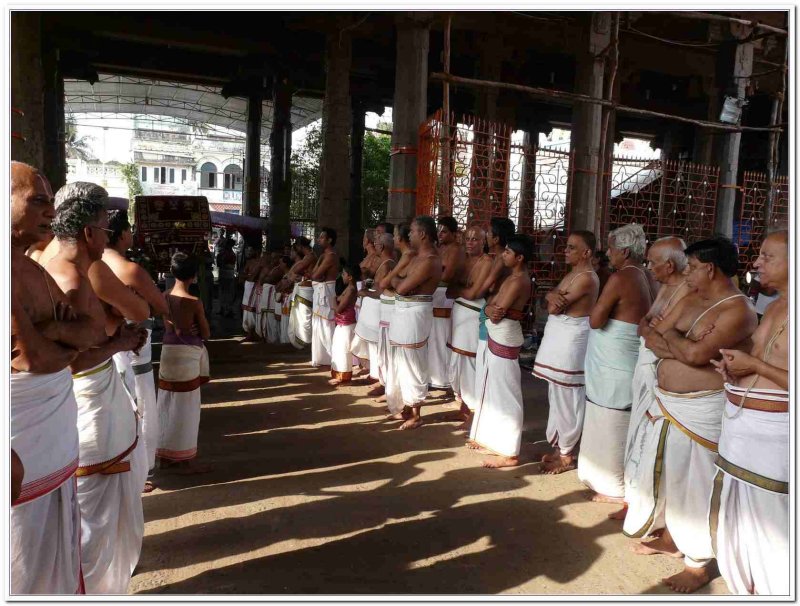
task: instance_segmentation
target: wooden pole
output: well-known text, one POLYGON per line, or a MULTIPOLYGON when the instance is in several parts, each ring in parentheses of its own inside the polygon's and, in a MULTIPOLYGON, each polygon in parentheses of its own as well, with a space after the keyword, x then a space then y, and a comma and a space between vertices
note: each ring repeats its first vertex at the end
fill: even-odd
MULTIPOLYGON (((778 168, 780 131, 771 131, 769 135, 769 155, 767 171, 768 182, 767 185, 767 200, 763 211, 764 215, 763 218, 765 229, 765 233, 769 229, 774 205, 775 192, 774 183, 778 168)), ((789 45, 787 39, 786 48, 782 70, 781 87, 773 102, 771 121, 771 125, 777 124, 781 119, 783 103, 785 98, 786 86, 787 68, 789 45)))
MULTIPOLYGON (((595 233, 599 233, 599 228, 602 224, 602 215, 608 200, 605 199, 610 190, 609 185, 611 172, 613 167, 613 141, 610 148, 612 154, 606 154, 609 124, 612 108, 603 107, 602 125, 600 137, 598 171, 596 194, 596 205, 601 211, 596 218, 595 233)), ((613 101, 614 85, 618 67, 618 50, 620 14, 617 12, 612 15, 612 23, 610 51, 606 56, 610 62, 610 71, 604 94, 606 100, 613 101)))
POLYGON ((748 26, 784 36, 789 35, 786 30, 754 21, 723 15, 700 12, 691 12, 663 11, 667 14, 679 17, 698 20, 713 21, 718 21, 738 24, 748 26))
MULTIPOLYGON (((449 81, 443 80, 443 113, 441 123, 440 141, 443 194, 438 214, 440 216, 447 216, 452 215, 452 200, 450 183, 451 179, 450 172, 451 159, 450 140, 450 116, 449 81)), ((450 74, 450 58, 451 26, 452 16, 448 13, 446 17, 444 31, 444 54, 443 59, 444 73, 450 74)))
POLYGON ((615 102, 582 94, 503 82, 489 81, 446 74, 439 72, 432 72, 429 79, 438 81, 447 80, 452 84, 484 88, 491 88, 512 90, 529 94, 537 97, 559 99, 569 104, 580 101, 613 108, 618 112, 664 119, 687 123, 727 132, 763 132, 777 130, 784 130, 787 124, 779 124, 767 127, 757 127, 733 126, 722 123, 695 119, 621 105, 615 102))

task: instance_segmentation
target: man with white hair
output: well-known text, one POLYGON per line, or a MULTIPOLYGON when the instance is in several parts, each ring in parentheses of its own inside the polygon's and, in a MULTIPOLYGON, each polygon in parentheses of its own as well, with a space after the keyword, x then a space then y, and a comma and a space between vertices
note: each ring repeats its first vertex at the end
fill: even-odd
POLYGON ((610 277, 590 313, 590 331, 585 362, 586 390, 586 406, 581 448, 578 464, 578 478, 596 494, 591 499, 596 502, 622 502, 624 494, 623 470, 626 439, 633 400, 631 385, 639 348, 638 325, 651 306, 654 295, 642 264, 645 253, 646 239, 641 225, 630 224, 612 231, 608 238, 608 256, 615 271, 610 277))
POLYGON ((633 403, 626 445, 625 462, 625 504, 622 510, 609 515, 612 519, 626 519, 625 532, 630 536, 642 536, 663 527, 663 512, 651 518, 649 528, 642 528, 653 511, 652 502, 654 495, 652 476, 657 460, 658 440, 663 419, 659 418, 654 391, 658 358, 645 344, 645 339, 650 332, 688 292, 683 274, 687 261, 684 253, 685 243, 681 238, 669 236, 657 240, 649 249, 647 255, 647 265, 650 272, 661 285, 653 305, 639 324, 640 346, 632 384, 633 394, 633 403))

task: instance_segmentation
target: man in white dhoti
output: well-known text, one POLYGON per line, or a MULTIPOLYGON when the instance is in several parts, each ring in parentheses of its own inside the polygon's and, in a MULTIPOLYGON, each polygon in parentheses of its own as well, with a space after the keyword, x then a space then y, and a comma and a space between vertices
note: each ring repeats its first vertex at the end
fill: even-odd
POLYGON ((331 363, 331 351, 334 326, 334 312, 336 296, 335 291, 336 278, 339 272, 339 260, 335 247, 337 235, 334 229, 324 226, 319 233, 317 241, 319 247, 322 252, 312 272, 311 278, 313 282, 313 305, 311 363, 313 367, 329 367, 331 363))
POLYGON ((19 467, 12 464, 12 480, 20 466, 25 468, 18 494, 12 493, 10 520, 10 591, 12 595, 35 594, 84 594, 80 565, 80 516, 74 474, 79 462, 79 442, 77 426, 77 410, 69 366, 81 352, 107 340, 102 320, 83 312, 76 313, 59 287, 39 264, 24 255, 27 248, 48 238, 54 214, 53 194, 45 177, 32 167, 18 162, 11 162, 11 362, 9 413, 11 454, 17 453, 19 467))
POLYGON ((532 285, 527 267, 532 255, 532 243, 527 235, 516 235, 509 238, 502 256, 503 264, 512 272, 505 280, 490 304, 486 305, 485 312, 487 316, 488 349, 483 381, 485 386, 476 409, 468 446, 473 449, 485 451, 498 457, 483 461, 483 467, 498 468, 518 465, 524 414, 520 369, 518 359, 521 346, 524 340, 520 320, 524 318, 524 307, 529 303, 532 285))
POLYGON ((256 342, 258 339, 255 332, 257 323, 257 305, 260 290, 256 288, 256 280, 260 272, 261 264, 261 260, 255 256, 255 250, 249 246, 245 248, 245 255, 246 261, 242 271, 239 275, 239 281, 244 283, 244 289, 241 307, 242 311, 242 327, 245 333, 244 342, 256 342))
POLYGON ((789 426, 789 296, 788 231, 779 231, 768 236, 762 244, 759 256, 754 265, 763 286, 777 290, 779 296, 765 311, 760 325, 753 335, 753 345, 749 354, 738 350, 721 349, 722 361, 712 361, 725 380, 726 401, 716 464, 717 469, 709 512, 712 544, 720 572, 732 594, 789 595, 791 591, 791 578, 789 544, 789 487, 790 471, 789 426))
POLYGON ((286 289, 291 285, 291 304, 288 331, 289 342, 296 348, 301 349, 310 345, 312 338, 312 312, 313 290, 311 281, 306 277, 314 266, 316 259, 309 240, 304 237, 300 237, 295 240, 294 249, 297 259, 284 278, 286 289))
POLYGON ((148 332, 123 323, 122 317, 130 317, 127 312, 105 313, 101 300, 125 300, 125 296, 134 296, 100 260, 107 242, 108 218, 101 201, 87 194, 81 184, 71 184, 58 192, 61 199, 52 227, 59 245, 57 254, 48 262, 46 269, 68 296, 73 308, 113 327, 114 335, 101 344, 82 353, 72 362, 73 388, 78 407, 79 457, 77 495, 81 513, 81 563, 86 593, 126 594, 132 572, 138 560, 143 533, 143 514, 140 494, 147 475, 146 453, 134 404, 114 367, 111 357, 119 351, 137 350, 144 345, 148 332), (101 266, 101 272, 93 272, 90 267, 101 266))
POLYGON ((624 494, 624 453, 633 398, 631 389, 633 373, 638 355, 638 325, 651 306, 655 294, 642 264, 645 253, 646 239, 642 226, 630 223, 609 233, 608 257, 615 271, 608 280, 590 314, 590 330, 585 361, 586 391, 586 406, 578 467, 578 478, 596 494, 591 499, 596 502, 622 502, 624 494))
POLYGON ((451 337, 448 346, 451 351, 448 372, 448 379, 465 421, 463 428, 468 429, 479 397, 475 390, 475 363, 478 344, 479 320, 486 299, 477 296, 492 266, 492 259, 483 250, 486 238, 485 231, 479 227, 471 227, 466 230, 465 238, 466 256, 464 270, 450 285, 447 292, 447 297, 454 300, 451 324, 451 337))
POLYGON ((409 418, 401 425, 400 430, 414 429, 422 425, 420 408, 428 393, 429 376, 427 347, 432 325, 432 295, 440 281, 442 268, 440 259, 435 248, 436 236, 435 222, 431 217, 419 216, 412 222, 409 234, 410 245, 417 253, 402 274, 398 273, 392 280, 392 286, 396 293, 394 311, 389 331, 390 344, 395 347, 394 364, 395 377, 400 389, 404 406, 410 409, 409 418))
POLYGON ((448 345, 451 335, 451 317, 454 300, 447 296, 447 290, 451 282, 464 273, 465 257, 464 249, 458 241, 459 230, 457 221, 451 216, 438 217, 438 249, 443 265, 441 281, 433 295, 433 327, 429 341, 428 352, 431 389, 444 390, 450 389, 449 372, 449 354, 448 345))
POLYGON ((731 278, 737 272, 738 258, 736 247, 728 239, 717 237, 690 245, 685 251, 688 261, 686 272, 687 287, 693 294, 683 298, 646 338, 646 346, 662 359, 657 369, 656 401, 664 420, 653 480, 656 491, 653 516, 663 509, 666 531, 660 538, 643 544, 640 553, 673 553, 677 550, 684 554, 685 570, 662 581, 674 590, 685 593, 694 591, 710 580, 708 568, 713 556, 708 517, 708 510, 716 471, 715 466, 725 399, 722 379, 710 361, 719 358, 721 348, 741 349, 750 347, 750 338, 757 326, 757 318, 752 304, 735 286, 731 278))
MULTIPOLYGON (((686 266, 685 245, 682 239, 675 237, 665 237, 656 241, 647 252, 647 265, 650 273, 661 286, 653 304, 639 324, 639 352, 632 382, 633 401, 626 443, 624 480, 625 484, 625 501, 622 509, 609 515, 611 519, 625 519, 630 516, 625 525, 625 531, 634 534, 639 531, 651 515, 653 494, 652 475, 662 423, 655 400, 656 366, 658 359, 645 345, 645 340, 650 331, 688 292, 683 272, 686 266)), ((646 534, 663 528, 663 515, 655 515, 646 534)))
POLYGON ((268 343, 276 344, 280 342, 281 328, 282 304, 282 299, 278 284, 289 269, 286 257, 280 256, 275 264, 269 272, 262 278, 264 283, 272 286, 271 306, 267 313, 267 322, 266 339, 268 343))
POLYGON ((585 389, 584 364, 590 328, 589 323, 589 313, 596 302, 599 292, 599 280, 592 268, 591 260, 596 244, 594 233, 587 231, 576 231, 569 235, 565 249, 565 260, 571 269, 558 285, 545 296, 549 314, 542 341, 539 347, 533 369, 533 375, 548 381, 549 414, 546 435, 555 452, 542 456, 542 471, 547 474, 557 474, 575 469, 577 457, 575 452, 582 433, 586 400, 585 389))
MULTIPOLYGON (((147 331, 148 336, 144 346, 138 352, 128 351, 119 352, 114 355, 115 366, 122 376, 126 387, 136 403, 142 426, 142 435, 146 448, 150 477, 155 466, 155 453, 159 434, 158 413, 156 406, 156 393, 153 373, 150 337, 152 333, 153 322, 152 317, 167 314, 167 307, 163 296, 146 270, 137 264, 127 260, 124 253, 131 248, 133 241, 131 227, 125 210, 109 211, 109 242, 103 254, 103 261, 120 281, 142 297, 148 303, 150 318, 138 325, 147 331)), ((151 479, 147 479, 143 492, 151 492, 154 487, 151 479)))
POLYGON ((178 473, 202 473, 208 471, 208 467, 195 464, 194 460, 197 455, 197 442, 201 411, 201 386, 209 380, 208 356, 203 340, 210 338, 210 330, 200 301, 189 293, 189 287, 197 279, 197 261, 183 253, 177 253, 172 258, 171 271, 176 280, 173 288, 165 296, 170 312, 165 318, 165 330, 159 368, 159 385, 158 404, 161 420, 161 429, 157 453, 163 469, 173 467, 178 473))

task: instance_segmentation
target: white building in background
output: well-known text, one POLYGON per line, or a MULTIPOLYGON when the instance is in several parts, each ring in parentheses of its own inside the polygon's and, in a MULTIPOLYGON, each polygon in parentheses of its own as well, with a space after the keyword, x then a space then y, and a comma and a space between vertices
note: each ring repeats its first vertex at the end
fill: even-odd
POLYGON ((103 162, 97 159, 84 160, 76 158, 67 158, 67 182, 86 181, 98 184, 105 188, 110 196, 128 198, 128 188, 121 171, 123 164, 114 160, 103 162))

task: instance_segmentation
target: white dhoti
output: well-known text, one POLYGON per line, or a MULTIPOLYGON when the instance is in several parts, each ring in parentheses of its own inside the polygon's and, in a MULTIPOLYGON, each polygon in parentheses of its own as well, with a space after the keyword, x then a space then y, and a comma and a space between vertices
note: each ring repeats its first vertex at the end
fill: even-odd
POLYGON ((161 429, 157 455, 162 458, 173 461, 185 461, 197 456, 197 442, 201 411, 201 386, 209 381, 209 365, 207 352, 200 339, 196 339, 197 344, 174 344, 175 340, 171 337, 171 343, 167 343, 165 334, 165 343, 162 347, 159 371, 159 385, 158 402, 161 429))
POLYGON ((276 344, 280 342, 281 320, 282 306, 279 298, 280 294, 273 288, 271 309, 267 316, 268 327, 267 332, 267 343, 276 344))
POLYGON ((680 394, 664 391, 656 385, 655 396, 666 427, 661 461, 657 462, 654 484, 658 486, 657 501, 663 500, 665 524, 679 550, 684 553, 686 566, 703 567, 714 557, 711 544, 708 515, 714 477, 716 473, 715 462, 721 428, 722 413, 725 401, 724 392, 720 390, 696 392, 680 394))
POLYGON ((313 287, 302 287, 296 284, 293 290, 293 296, 291 312, 288 331, 290 343, 299 350, 310 345, 312 340, 312 311, 313 287))
POLYGON ((379 338, 376 350, 379 380, 385 389, 386 402, 391 414, 395 414, 403 410, 404 406, 401 391, 397 383, 395 368, 395 348, 391 345, 389 335, 395 307, 395 297, 381 294, 380 299, 380 309, 379 338))
POLYGON ((486 384, 486 365, 488 350, 488 334, 486 325, 488 321, 485 311, 485 302, 479 314, 478 327, 478 338, 475 362, 475 387, 474 391, 478 405, 483 397, 486 384))
POLYGON ((334 326, 334 308, 336 299, 335 288, 335 281, 313 282, 313 303, 311 364, 315 367, 322 366, 327 366, 331 364, 331 351, 334 326))
POLYGON ((110 360, 105 363, 73 375, 73 388, 78 407, 78 427, 80 442, 80 459, 77 471, 77 493, 81 515, 81 562, 86 592, 90 594, 126 594, 133 570, 138 562, 144 530, 141 493, 147 473, 146 451, 143 443, 139 442, 138 418, 132 402, 110 360))
POLYGON ((453 304, 451 320, 451 334, 448 346, 451 351, 450 356, 448 375, 448 380, 456 397, 460 398, 466 407, 473 411, 477 408, 479 397, 475 390, 476 356, 478 345, 479 321, 480 312, 485 303, 485 299, 473 300, 457 298, 453 304))
MULTIPOLYGON (((744 401, 754 408, 741 408, 727 401, 719 444, 718 468, 711 499, 709 515, 712 544, 720 572, 733 594, 789 595, 791 590, 789 495, 790 465, 788 395, 787 391, 757 389, 750 391, 749 397, 774 402, 775 406, 763 406, 763 402, 744 401)), ((726 390, 740 398, 746 390, 726 384, 726 390)))
POLYGON ((451 335, 451 317, 454 300, 446 297, 447 285, 440 285, 432 295, 433 311, 433 321, 428 346, 428 361, 430 376, 430 387, 436 389, 446 389, 450 387, 449 370, 450 352, 448 348, 451 335))
POLYGON ((247 280, 244 284, 244 290, 242 303, 241 307, 242 311, 242 327, 245 333, 251 333, 255 331, 257 321, 256 319, 259 291, 255 286, 254 282, 247 280))
POLYGON ((273 298, 274 286, 266 283, 258 286, 259 290, 256 319, 257 321, 255 331, 258 337, 265 341, 269 340, 269 317, 272 313, 273 309, 273 298))
POLYGON ((519 352, 524 339, 519 321, 505 318, 496 324, 487 320, 488 346, 483 380, 485 387, 476 410, 470 433, 470 439, 490 451, 501 456, 514 457, 519 455, 524 415, 519 358, 519 352))
POLYGON ((279 342, 282 344, 289 344, 290 342, 288 330, 291 310, 291 298, 289 294, 283 293, 282 295, 280 325, 280 337, 279 342))
POLYGON ((578 468, 579 480, 596 492, 603 495, 622 498, 624 494, 624 470, 625 448, 632 404, 632 394, 631 387, 634 369, 638 357, 639 339, 637 335, 638 325, 610 319, 603 328, 590 330, 585 361, 586 393, 586 406, 578 468))
POLYGON ((394 348, 394 364, 395 380, 399 387, 404 406, 420 406, 428 394, 428 387, 430 380, 427 348, 433 320, 432 309, 432 299, 431 295, 399 296, 395 298, 394 312, 389 330, 389 345, 394 348))
POLYGON ((548 382, 549 413, 546 434, 548 440, 553 447, 558 447, 562 455, 570 455, 579 442, 583 430, 586 399, 584 365, 590 329, 588 317, 574 317, 551 314, 548 318, 543 337, 537 353, 532 374, 548 382))
POLYGON ((70 594, 83 593, 80 565, 80 514, 73 475, 78 467, 79 443, 77 424, 77 407, 72 388, 72 377, 68 368, 52 374, 14 373, 10 375, 10 446, 19 456, 26 470, 21 494, 12 505, 10 517, 10 594, 70 594))
POLYGON ((380 300, 364 296, 361 300, 361 306, 355 330, 354 354, 362 360, 369 360, 370 376, 374 379, 379 379, 378 366, 377 343, 380 335, 379 331, 380 317, 380 300))
POLYGON ((337 322, 334 331, 332 342, 331 376, 341 382, 349 382, 352 378, 352 357, 350 349, 350 344, 353 337, 355 327, 355 323, 341 324, 337 322))

